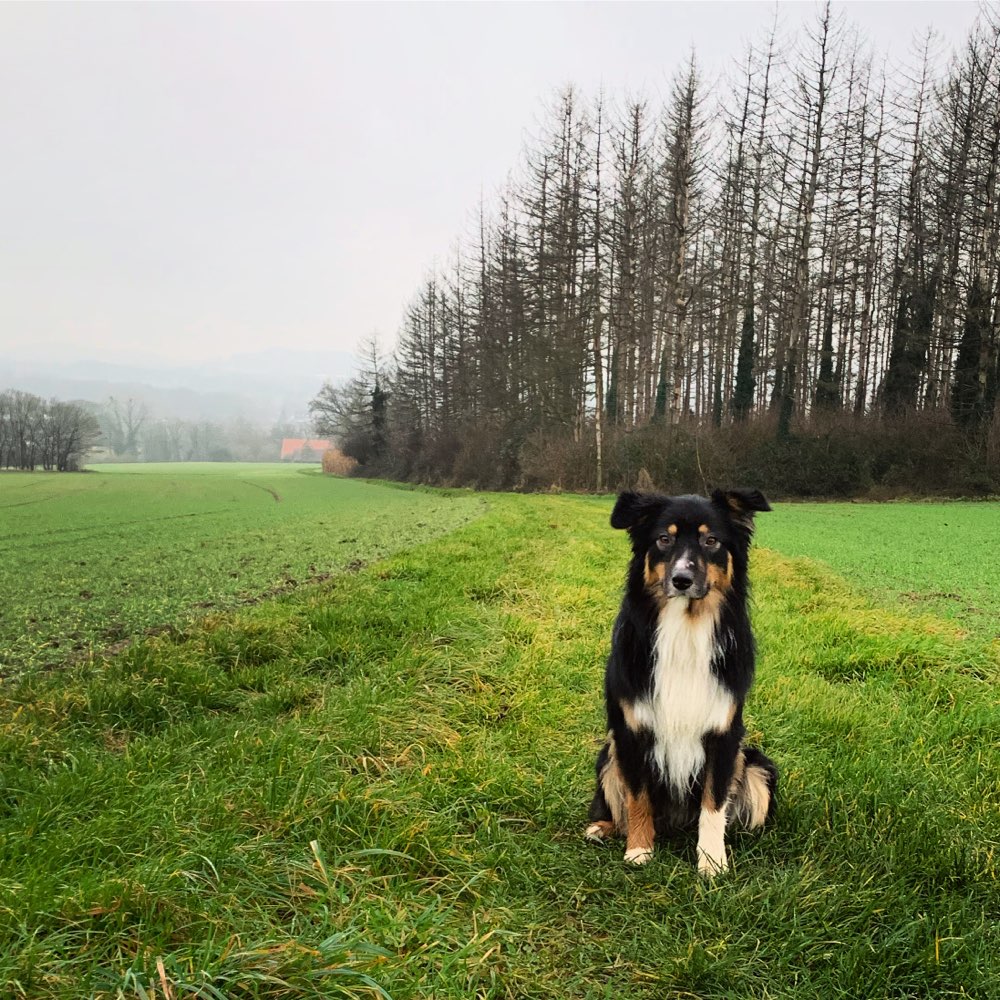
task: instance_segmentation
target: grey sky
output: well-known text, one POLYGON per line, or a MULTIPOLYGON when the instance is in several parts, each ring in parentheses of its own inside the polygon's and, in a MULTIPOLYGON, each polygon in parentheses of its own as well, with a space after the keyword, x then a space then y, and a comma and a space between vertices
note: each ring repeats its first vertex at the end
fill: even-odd
MULTIPOLYGON (((693 44, 709 79, 723 71, 772 20, 771 3, 649 4, 0 4, 0 354, 193 361, 278 346, 351 350, 369 332, 391 343, 406 302, 434 260, 447 260, 458 234, 467 231, 481 191, 492 192, 517 164, 522 142, 556 88, 573 81, 587 97, 603 86, 611 96, 642 90, 658 95, 693 44)), ((976 15, 976 3, 872 3, 843 5, 877 50, 902 61, 913 33, 933 24, 949 43, 959 42, 976 15)), ((778 15, 789 31, 816 11, 812 3, 782 4, 778 15)))

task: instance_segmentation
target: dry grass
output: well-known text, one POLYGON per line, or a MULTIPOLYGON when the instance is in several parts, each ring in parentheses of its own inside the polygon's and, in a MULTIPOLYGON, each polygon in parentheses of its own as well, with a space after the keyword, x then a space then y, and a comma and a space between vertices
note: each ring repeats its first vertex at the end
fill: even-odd
POLYGON ((344 454, 336 446, 325 450, 322 456, 322 467, 324 474, 347 477, 352 475, 358 466, 357 460, 344 454))

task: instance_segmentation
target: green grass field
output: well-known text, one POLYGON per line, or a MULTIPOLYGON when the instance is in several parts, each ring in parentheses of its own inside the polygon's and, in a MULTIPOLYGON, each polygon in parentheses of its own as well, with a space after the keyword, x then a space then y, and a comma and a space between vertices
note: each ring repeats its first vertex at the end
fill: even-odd
POLYGON ((983 503, 800 503, 781 505, 779 517, 761 517, 759 540, 762 545, 775 547, 784 554, 821 560, 864 592, 908 606, 916 613, 927 611, 953 620, 986 638, 1000 638, 1000 503, 983 503))
MULTIPOLYGON (((747 716, 750 732, 783 769, 776 821, 761 836, 731 836, 732 872, 708 884, 695 875, 693 841, 664 845, 644 869, 626 868, 619 848, 586 844, 581 837, 601 729, 601 674, 626 558, 626 539, 606 526, 611 502, 561 497, 490 496, 487 510, 454 531, 353 572, 246 607, 209 613, 181 631, 145 637, 114 658, 58 672, 32 671, 0 685, 0 995, 25 998, 558 997, 604 998, 993 997, 1000 977, 1000 819, 997 648, 984 627, 922 614, 890 594, 944 589, 901 558, 894 577, 858 582, 874 561, 857 536, 886 530, 878 507, 861 507, 828 551, 809 553, 808 509, 782 506, 761 519, 762 536, 792 556, 759 549, 754 572, 761 666, 747 716)), ((369 513, 402 491, 353 483, 369 513)), ((963 507, 972 533, 988 532, 992 508, 963 507)), ((984 566, 969 557, 963 571, 978 581, 984 566)), ((996 611, 996 593, 975 600, 996 611)))
POLYGON ((381 556, 454 528, 480 513, 484 502, 469 495, 409 491, 326 477, 315 467, 274 464, 189 463, 150 465, 103 465, 88 474, 0 473, 0 671, 5 672, 87 658, 96 651, 166 623, 180 627, 207 610, 223 609, 381 556), (383 517, 399 519, 388 531, 383 517))

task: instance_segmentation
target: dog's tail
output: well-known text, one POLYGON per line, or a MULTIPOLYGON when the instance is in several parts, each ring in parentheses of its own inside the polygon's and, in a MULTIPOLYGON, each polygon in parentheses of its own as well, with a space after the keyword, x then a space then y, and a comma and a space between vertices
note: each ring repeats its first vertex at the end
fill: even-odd
POLYGON ((777 766, 761 751, 754 747, 745 747, 741 750, 744 766, 736 783, 733 798, 735 818, 751 830, 761 827, 772 814, 774 810, 778 778, 777 766))

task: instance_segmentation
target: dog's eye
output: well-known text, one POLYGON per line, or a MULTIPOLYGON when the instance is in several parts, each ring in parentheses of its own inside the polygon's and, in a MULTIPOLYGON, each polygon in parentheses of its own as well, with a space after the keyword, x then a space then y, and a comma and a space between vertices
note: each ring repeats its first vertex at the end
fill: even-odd
POLYGON ((668 548, 673 544, 674 540, 673 536, 666 534, 661 534, 657 540, 659 546, 664 549, 668 548))
POLYGON ((719 544, 719 540, 715 536, 711 535, 707 535, 704 539, 704 543, 707 548, 712 549, 717 548, 719 544))

